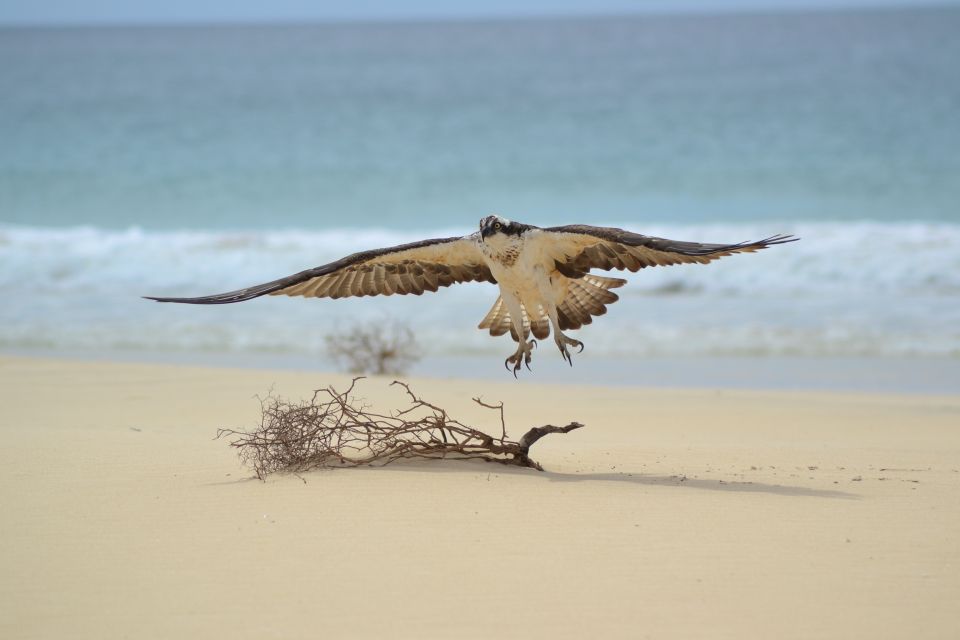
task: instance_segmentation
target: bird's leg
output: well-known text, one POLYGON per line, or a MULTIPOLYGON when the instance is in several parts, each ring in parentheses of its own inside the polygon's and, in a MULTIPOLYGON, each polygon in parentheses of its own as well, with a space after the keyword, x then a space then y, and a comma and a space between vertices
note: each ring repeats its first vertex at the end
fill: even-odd
POLYGON ((515 377, 517 377, 517 373, 520 369, 522 365, 526 365, 529 371, 532 357, 532 350, 537 344, 535 340, 528 340, 524 338, 519 341, 517 351, 508 357, 505 361, 505 366, 508 371, 512 371, 515 377))
POLYGON ((568 345, 579 348, 579 352, 582 352, 584 347, 583 343, 567 336, 561 331, 560 327, 558 314, 555 306, 552 306, 547 309, 552 328, 555 343, 560 351, 563 358, 572 366, 572 357, 567 347, 568 345))
POLYGON ((536 345, 535 341, 529 340, 529 325, 524 322, 524 313, 522 305, 515 293, 501 290, 501 296, 509 312, 512 325, 511 334, 518 343, 517 351, 505 360, 505 367, 516 376, 522 365, 526 365, 529 370, 532 356, 532 349, 536 345))
POLYGON ((555 330, 554 335, 555 342, 557 345, 564 359, 572 366, 572 358, 570 352, 567 348, 568 345, 579 348, 578 353, 583 351, 584 346, 582 342, 567 336, 558 330, 555 330))

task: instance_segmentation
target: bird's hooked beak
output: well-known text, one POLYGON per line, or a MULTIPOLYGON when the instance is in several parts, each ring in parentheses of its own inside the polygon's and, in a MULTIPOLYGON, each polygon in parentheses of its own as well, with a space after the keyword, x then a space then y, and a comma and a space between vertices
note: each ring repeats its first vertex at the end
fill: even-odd
POLYGON ((491 215, 484 218, 480 221, 480 230, 481 238, 485 239, 490 236, 495 234, 502 225, 501 219, 496 216, 491 215))
POLYGON ((481 238, 485 239, 494 233, 494 221, 495 219, 491 216, 483 218, 480 222, 480 232, 481 238))

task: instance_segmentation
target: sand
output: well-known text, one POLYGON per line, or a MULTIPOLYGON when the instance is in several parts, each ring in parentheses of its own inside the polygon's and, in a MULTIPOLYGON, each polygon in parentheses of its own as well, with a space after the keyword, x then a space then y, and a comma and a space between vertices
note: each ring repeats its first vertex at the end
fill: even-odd
MULTIPOLYGON (((212 440, 218 426, 250 427, 259 415, 255 395, 273 387, 278 394, 300 397, 316 386, 345 383, 345 375, 65 361, 6 357, 0 359, 0 508, 0 637, 7 638, 455 638, 960 638, 960 397, 538 386, 535 375, 502 383, 413 379, 414 389, 468 421, 495 430, 495 417, 472 404, 471 395, 504 401, 514 436, 535 425, 580 420, 587 428, 541 440, 532 453, 549 471, 541 473, 479 462, 431 462, 376 469, 332 470, 254 480, 223 441, 212 440)), ((399 399, 383 380, 372 379, 362 389, 371 402, 391 405, 399 399)))

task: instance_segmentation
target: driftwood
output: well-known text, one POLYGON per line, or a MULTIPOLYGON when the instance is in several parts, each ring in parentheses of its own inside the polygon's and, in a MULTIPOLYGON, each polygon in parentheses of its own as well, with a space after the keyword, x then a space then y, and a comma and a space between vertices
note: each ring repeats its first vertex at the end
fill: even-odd
POLYGON ((540 464, 529 457, 530 447, 550 433, 566 433, 585 426, 575 421, 562 427, 550 425, 531 428, 517 442, 507 438, 503 403, 489 404, 478 398, 472 399, 481 406, 499 412, 501 431, 500 436, 493 436, 451 418, 445 410, 418 397, 406 383, 396 381, 391 384, 403 387, 411 405, 392 414, 379 414, 353 396, 359 376, 342 393, 332 387, 316 390, 310 400, 294 403, 272 396, 261 400, 262 417, 259 427, 250 432, 221 429, 216 436, 230 438, 230 445, 238 449, 241 460, 253 468, 259 479, 278 471, 303 471, 315 468, 348 467, 367 465, 385 465, 401 459, 418 458, 463 460, 476 459, 543 470, 540 464))

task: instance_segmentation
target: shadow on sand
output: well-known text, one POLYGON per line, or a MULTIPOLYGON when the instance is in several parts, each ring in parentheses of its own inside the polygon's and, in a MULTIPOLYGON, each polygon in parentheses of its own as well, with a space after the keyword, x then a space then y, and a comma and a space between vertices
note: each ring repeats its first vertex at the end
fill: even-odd
POLYGON ((843 491, 787 485, 771 484, 748 481, 733 481, 647 474, 639 473, 558 473, 546 471, 541 474, 552 482, 618 482, 651 486, 670 486, 713 491, 769 493, 786 496, 800 496, 842 499, 859 499, 858 495, 843 491))
MULTIPOLYGON (((398 461, 387 466, 309 471, 298 473, 277 474, 297 477, 307 483, 312 478, 318 478, 320 473, 375 472, 387 470, 400 472, 465 474, 506 475, 562 483, 616 482, 644 486, 658 486, 724 492, 747 493, 764 493, 785 496, 813 497, 852 500, 860 499, 859 495, 840 490, 822 489, 791 485, 772 484, 752 481, 694 478, 682 475, 664 475, 630 472, 563 473, 546 470, 542 472, 529 469, 476 460, 443 461, 416 459, 398 461)), ((209 484, 213 485, 234 485, 258 480, 255 476, 209 484)))

